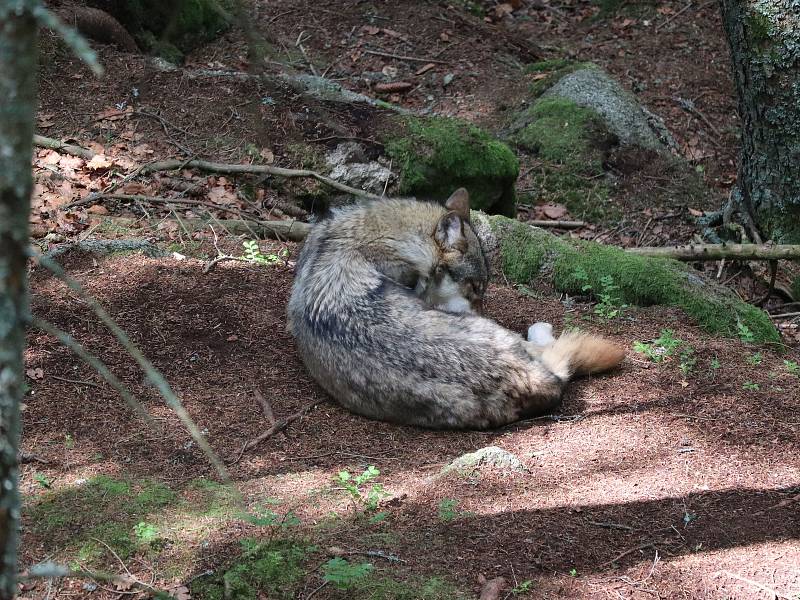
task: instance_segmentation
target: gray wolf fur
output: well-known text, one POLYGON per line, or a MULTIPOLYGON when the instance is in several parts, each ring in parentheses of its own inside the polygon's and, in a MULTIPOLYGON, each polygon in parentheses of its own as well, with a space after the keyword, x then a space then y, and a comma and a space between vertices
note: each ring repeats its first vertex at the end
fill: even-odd
POLYGON ((373 419, 439 429, 481 429, 497 427, 524 418, 547 413, 560 403, 565 384, 572 376, 606 371, 620 364, 625 352, 605 339, 569 332, 554 340, 546 324, 535 324, 529 333, 531 342, 478 314, 490 271, 479 241, 470 224, 468 196, 464 189, 456 191, 444 207, 438 204, 396 199, 336 210, 330 218, 315 225, 300 254, 288 310, 288 329, 294 335, 300 356, 314 379, 346 409, 373 419))

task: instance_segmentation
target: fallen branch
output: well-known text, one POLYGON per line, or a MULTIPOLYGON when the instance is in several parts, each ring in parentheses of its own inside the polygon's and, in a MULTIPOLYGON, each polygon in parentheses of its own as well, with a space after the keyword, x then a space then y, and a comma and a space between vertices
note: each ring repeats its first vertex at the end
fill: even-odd
POLYGON ((313 178, 337 190, 360 197, 373 200, 380 199, 380 196, 348 186, 314 171, 303 169, 291 169, 266 165, 227 164, 198 160, 183 161, 178 160, 165 160, 146 165, 141 172, 145 173, 159 171, 167 171, 182 168, 195 168, 216 173, 233 174, 263 174, 291 178, 313 178))
POLYGON ((627 248, 625 252, 651 257, 671 258, 683 261, 709 261, 729 258, 743 260, 800 260, 800 245, 741 244, 690 244, 690 245, 671 247, 649 247, 627 248))
POLYGON ((152 586, 132 577, 123 576, 99 571, 90 571, 83 569, 74 569, 51 562, 43 562, 31 567, 26 571, 19 574, 18 579, 22 581, 37 579, 75 578, 88 579, 100 582, 119 584, 127 588, 131 588, 151 594, 168 594, 163 590, 152 586))
POLYGON ((47 148, 89 160, 95 157, 95 153, 90 150, 75 145, 67 144, 56 139, 34 134, 34 145, 47 148))
MULTIPOLYGON (((193 219, 182 219, 183 226, 190 232, 205 230, 211 225, 218 225, 223 228, 229 233, 235 235, 261 236, 281 240, 287 239, 298 242, 302 241, 306 238, 312 227, 310 224, 294 220, 255 221, 235 219, 227 220, 222 219, 210 221, 202 219, 191 218, 193 219)), ((113 221, 122 225, 142 223, 142 219, 132 219, 125 217, 112 217, 113 221)))
POLYGON ((432 63, 443 64, 449 64, 448 61, 439 60, 427 58, 395 54, 381 51, 369 50, 364 50, 364 53, 372 55, 412 62, 432 63))

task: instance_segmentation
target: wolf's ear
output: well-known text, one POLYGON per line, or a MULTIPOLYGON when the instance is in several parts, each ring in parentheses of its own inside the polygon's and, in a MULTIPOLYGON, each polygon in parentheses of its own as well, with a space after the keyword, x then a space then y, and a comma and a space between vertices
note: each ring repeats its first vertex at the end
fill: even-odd
POLYGON ((434 238, 439 245, 444 250, 456 250, 463 251, 466 244, 466 239, 464 235, 464 221, 457 213, 451 211, 442 216, 438 222, 434 234, 434 238))
POLYGON ((453 192, 445 203, 445 207, 450 211, 454 212, 464 221, 469 222, 470 216, 469 195, 466 189, 462 187, 453 192))

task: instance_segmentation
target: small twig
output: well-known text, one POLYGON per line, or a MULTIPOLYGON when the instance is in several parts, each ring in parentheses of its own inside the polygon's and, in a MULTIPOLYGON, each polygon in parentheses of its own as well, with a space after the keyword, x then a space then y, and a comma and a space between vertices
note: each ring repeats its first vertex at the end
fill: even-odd
POLYGON ((661 23, 655 26, 655 30, 657 31, 667 24, 669 23, 692 7, 694 3, 689 2, 686 6, 661 23))
POLYGON ((643 550, 648 548, 652 548, 657 549, 656 542, 649 542, 629 549, 621 553, 611 560, 598 566, 597 568, 600 569, 604 568, 618 562, 621 559, 636 551, 643 550))
POLYGON ((77 385, 82 385, 94 387, 101 388, 102 386, 96 383, 88 381, 71 379, 54 375, 51 375, 50 378, 58 380, 77 385))
POLYGON ((773 294, 775 287, 775 285, 778 267, 778 261, 774 260, 769 262, 770 278, 767 292, 765 294, 756 304, 758 306, 763 307, 773 294))
POLYGON ((306 596, 305 600, 309 600, 318 592, 328 584, 328 581, 324 581, 323 583, 313 590, 306 596))
POLYGON ((254 395, 261 407, 264 415, 272 426, 277 422, 276 421, 274 413, 270 404, 258 388, 254 390, 254 395))
POLYGON ((789 312, 791 313, 775 314, 771 314, 770 317, 774 319, 777 319, 792 318, 800 316, 800 312, 789 312))
POLYGON ((321 402, 318 400, 306 405, 297 412, 283 419, 277 421, 266 431, 255 438, 245 443, 236 459, 231 464, 237 463, 241 458, 245 452, 251 449, 278 433, 286 429, 290 424, 299 419, 321 402))
POLYGON ((717 571, 717 576, 724 575, 729 577, 751 585, 771 595, 772 598, 789 600, 790 596, 781 593, 761 583, 726 570, 717 571))
POLYGON ((364 50, 364 53, 383 57, 415 62, 445 64, 449 64, 449 61, 446 61, 429 58, 401 55, 381 51, 369 50, 364 50))
POLYGON ((600 527, 612 529, 617 529, 629 531, 634 531, 637 530, 633 527, 621 524, 610 522, 599 522, 588 520, 586 521, 588 524, 600 527))

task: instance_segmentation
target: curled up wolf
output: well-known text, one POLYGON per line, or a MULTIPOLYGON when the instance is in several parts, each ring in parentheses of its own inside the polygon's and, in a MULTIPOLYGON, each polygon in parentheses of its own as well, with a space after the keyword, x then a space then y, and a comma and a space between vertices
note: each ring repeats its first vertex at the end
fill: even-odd
POLYGON ((432 428, 483 429, 546 413, 559 404, 566 384, 573 376, 601 372, 619 365, 625 351, 602 338, 580 333, 566 333, 553 340, 549 324, 539 323, 530 328, 527 340, 480 315, 490 267, 471 223, 467 190, 459 189, 442 205, 411 200, 385 200, 338 210, 330 218, 315 225, 300 254, 288 310, 288 323, 303 361, 313 377, 345 408, 370 418, 432 428))

